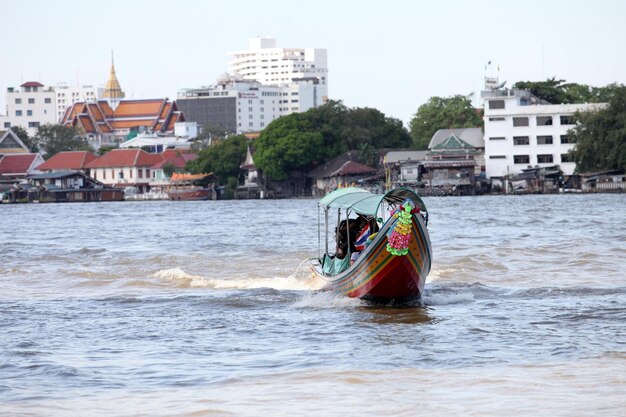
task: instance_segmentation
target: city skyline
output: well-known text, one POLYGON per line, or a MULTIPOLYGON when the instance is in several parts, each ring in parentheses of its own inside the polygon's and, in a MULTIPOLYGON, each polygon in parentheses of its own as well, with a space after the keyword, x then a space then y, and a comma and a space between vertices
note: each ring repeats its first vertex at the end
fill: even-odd
POLYGON ((88 84, 99 87, 106 83, 113 49, 118 79, 128 98, 142 99, 163 98, 176 99, 177 90, 212 85, 228 66, 228 52, 247 49, 249 39, 258 36, 275 37, 278 47, 327 49, 329 97, 351 107, 373 107, 407 124, 417 109, 431 97, 462 94, 480 94, 488 61, 508 87, 520 80, 540 81, 550 77, 596 86, 626 82, 626 56, 621 52, 626 30, 620 22, 626 6, 616 1, 583 2, 579 1, 525 2, 521 4, 487 1, 470 2, 448 1, 432 4, 393 2, 383 5, 373 1, 337 3, 322 1, 311 7, 297 9, 275 1, 260 3, 214 4, 210 2, 182 1, 175 5, 180 9, 172 11, 172 4, 164 1, 108 2, 104 5, 72 1, 56 2, 10 0, 1 6, 8 18, 0 28, 6 58, 0 77, 0 114, 5 114, 5 90, 31 80, 52 86, 63 81, 69 85, 88 84))

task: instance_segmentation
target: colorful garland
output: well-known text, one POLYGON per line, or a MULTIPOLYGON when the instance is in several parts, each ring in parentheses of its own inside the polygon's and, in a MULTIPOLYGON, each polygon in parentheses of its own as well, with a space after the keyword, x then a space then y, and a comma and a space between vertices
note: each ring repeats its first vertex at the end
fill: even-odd
POLYGON ((398 220, 393 230, 388 237, 387 251, 396 256, 404 256, 409 252, 409 248, 408 248, 411 235, 412 217, 412 211, 413 209, 410 204, 405 204, 400 211, 395 213, 393 216, 399 219, 398 220))

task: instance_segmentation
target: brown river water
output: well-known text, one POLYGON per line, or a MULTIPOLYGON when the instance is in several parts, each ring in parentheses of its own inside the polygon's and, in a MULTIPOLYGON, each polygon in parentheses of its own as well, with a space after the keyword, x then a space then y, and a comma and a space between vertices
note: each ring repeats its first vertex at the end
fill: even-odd
POLYGON ((425 416, 626 416, 626 195, 612 195, 552 195, 427 198, 434 261, 422 301, 406 306, 373 305, 319 291, 323 283, 313 281, 304 261, 318 253, 316 200, 185 202, 155 201, 115 203, 0 205, 0 416, 425 416))

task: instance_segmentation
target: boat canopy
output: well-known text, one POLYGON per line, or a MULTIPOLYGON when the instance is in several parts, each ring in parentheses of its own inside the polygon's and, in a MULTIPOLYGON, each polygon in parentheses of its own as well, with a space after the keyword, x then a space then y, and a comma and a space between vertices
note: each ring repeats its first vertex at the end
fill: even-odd
POLYGON ((171 182, 186 181, 192 181, 201 180, 213 175, 213 173, 208 173, 194 174, 180 173, 174 172, 171 177, 170 180, 171 182))
POLYGON ((427 212, 425 204, 422 200, 416 193, 409 189, 403 188, 394 189, 384 194, 375 194, 363 189, 355 187, 349 187, 336 190, 328 194, 319 201, 318 205, 327 208, 350 209, 359 214, 370 216, 376 216, 380 205, 384 201, 390 204, 402 204, 405 200, 410 199, 419 207, 421 211, 427 212))

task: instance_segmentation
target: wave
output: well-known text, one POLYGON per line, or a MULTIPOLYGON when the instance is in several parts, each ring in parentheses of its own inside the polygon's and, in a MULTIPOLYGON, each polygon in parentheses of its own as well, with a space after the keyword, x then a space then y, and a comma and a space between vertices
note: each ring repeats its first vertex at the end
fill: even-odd
POLYGON ((200 287, 224 290, 269 288, 279 290, 309 291, 320 289, 324 283, 310 277, 306 278, 301 277, 297 272, 286 277, 281 277, 277 276, 271 277, 239 278, 229 278, 231 279, 205 277, 197 275, 191 275, 179 268, 160 270, 153 274, 153 277, 171 282, 182 288, 200 287))

